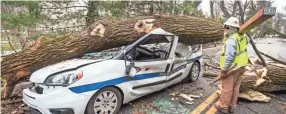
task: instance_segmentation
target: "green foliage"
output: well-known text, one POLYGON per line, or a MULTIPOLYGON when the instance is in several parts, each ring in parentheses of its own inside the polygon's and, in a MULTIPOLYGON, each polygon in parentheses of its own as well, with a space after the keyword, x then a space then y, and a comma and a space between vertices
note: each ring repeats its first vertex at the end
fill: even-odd
MULTIPOLYGON (((191 15, 189 14, 195 15, 199 15, 200 12, 197 10, 196 5, 194 1, 89 1, 89 5, 88 9, 90 14, 93 13, 100 12, 94 17, 99 17, 104 16, 104 17, 108 16, 112 18, 117 18, 126 17, 130 15, 128 14, 134 13, 134 15, 147 15, 157 13, 173 14, 178 15, 178 14, 191 15), (101 15, 104 14, 106 15, 101 15)), ((92 15, 87 15, 87 17, 96 15, 94 14, 92 15)))
POLYGON ((9 30, 11 31, 7 33, 9 34, 5 34, 5 37, 10 37, 9 42, 10 40, 11 45, 9 44, 2 44, 2 50, 10 50, 15 49, 17 50, 22 49, 26 42, 22 42, 24 41, 24 36, 20 36, 13 34, 15 33, 9 33, 12 31, 21 33, 22 32, 28 30, 28 28, 34 27, 35 26, 46 18, 45 16, 40 14, 40 10, 39 1, 3 1, 2 3, 1 1, 2 8, 4 5, 5 9, 6 10, 1 11, 1 16, 2 26, 5 30, 9 30))
POLYGON ((27 9, 27 13, 26 11, 13 12, 1 12, 1 20, 3 23, 5 29, 12 29, 20 27, 29 27, 33 26, 37 23, 41 22, 45 17, 46 16, 40 15, 39 2, 37 1, 4 1, 0 4, 4 5, 13 6, 11 7, 27 9))
POLYGON ((38 17, 37 19, 36 17, 32 15, 28 15, 23 13, 15 14, 1 13, 1 21, 5 22, 4 23, 4 28, 9 29, 11 29, 22 26, 29 27, 33 26, 40 21, 38 17))

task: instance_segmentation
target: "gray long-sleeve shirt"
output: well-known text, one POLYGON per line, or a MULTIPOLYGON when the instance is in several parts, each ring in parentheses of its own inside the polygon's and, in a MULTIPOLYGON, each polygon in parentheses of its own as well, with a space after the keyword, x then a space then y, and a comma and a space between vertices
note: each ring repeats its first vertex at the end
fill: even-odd
POLYGON ((232 64, 235 58, 236 54, 236 43, 234 39, 229 39, 231 38, 227 39, 226 43, 225 44, 225 60, 224 64, 221 69, 221 70, 225 71, 229 69, 229 68, 232 64))

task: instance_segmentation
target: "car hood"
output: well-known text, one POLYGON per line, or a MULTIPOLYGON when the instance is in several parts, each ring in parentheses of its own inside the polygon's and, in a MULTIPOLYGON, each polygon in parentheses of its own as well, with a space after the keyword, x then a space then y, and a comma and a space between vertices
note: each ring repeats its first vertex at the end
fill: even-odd
POLYGON ((82 59, 71 59, 73 60, 68 60, 48 66, 38 70, 31 74, 30 81, 34 83, 43 83, 47 77, 53 74, 54 74, 67 71, 77 70, 77 69, 85 66, 91 64, 101 61, 103 61, 103 59, 96 60, 82 59))

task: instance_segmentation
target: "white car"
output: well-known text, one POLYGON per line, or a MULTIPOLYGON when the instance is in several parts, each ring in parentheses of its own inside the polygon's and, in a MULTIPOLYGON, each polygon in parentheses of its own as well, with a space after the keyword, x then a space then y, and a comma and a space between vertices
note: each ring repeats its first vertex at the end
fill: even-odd
POLYGON ((37 70, 31 75, 30 80, 33 84, 33 87, 23 90, 23 101, 31 108, 33 113, 56 114, 104 114, 117 113, 120 109, 122 105, 143 96, 162 89, 174 84, 181 82, 183 80, 196 81, 201 74, 200 70, 202 63, 202 46, 200 45, 195 49, 177 42, 179 38, 173 34, 165 31, 160 28, 158 28, 145 35, 132 44, 123 49, 118 55, 111 59, 106 60, 76 59, 66 61, 37 70))

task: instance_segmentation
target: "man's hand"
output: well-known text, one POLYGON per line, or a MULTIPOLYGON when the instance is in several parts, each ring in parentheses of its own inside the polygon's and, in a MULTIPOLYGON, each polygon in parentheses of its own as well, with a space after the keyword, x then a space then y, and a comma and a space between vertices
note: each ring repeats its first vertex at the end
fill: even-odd
POLYGON ((221 70, 220 75, 219 75, 222 79, 226 77, 226 71, 221 70))

